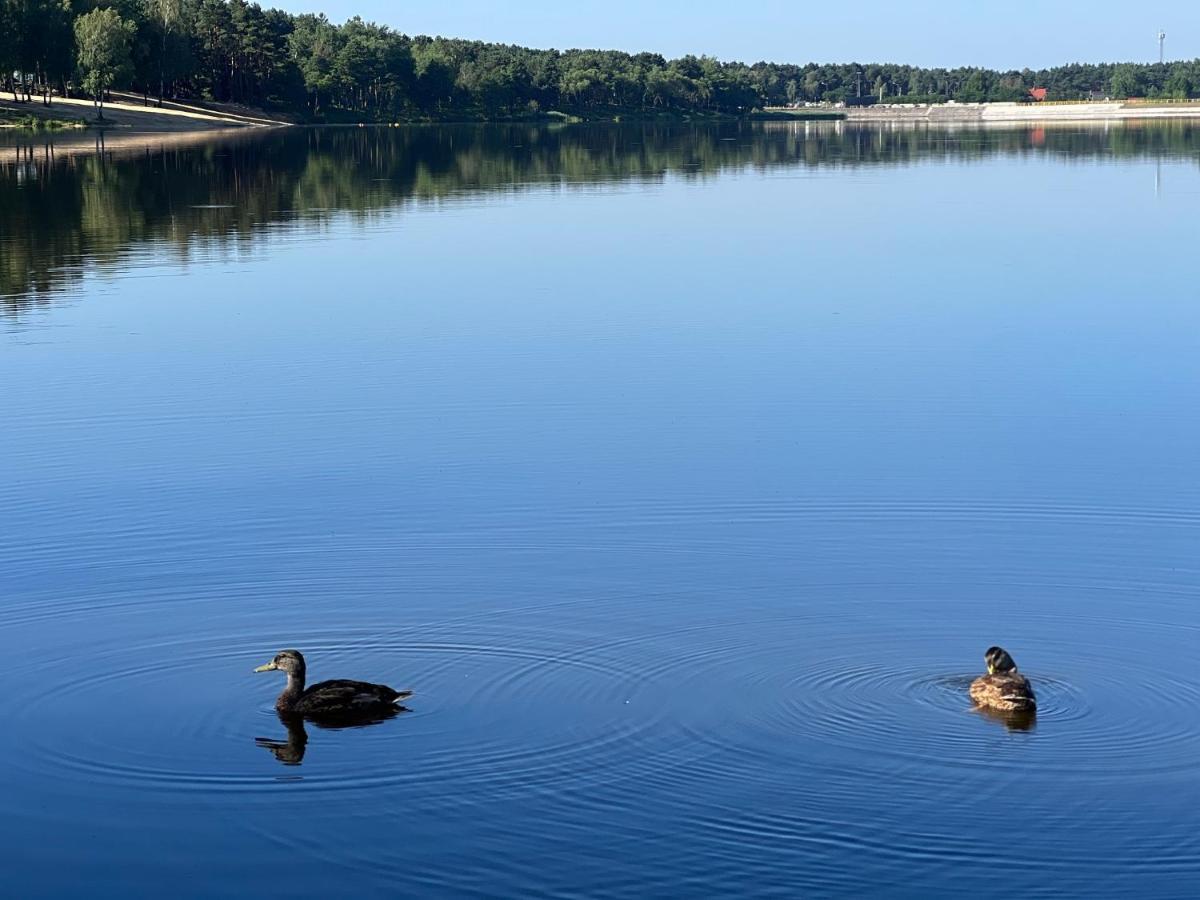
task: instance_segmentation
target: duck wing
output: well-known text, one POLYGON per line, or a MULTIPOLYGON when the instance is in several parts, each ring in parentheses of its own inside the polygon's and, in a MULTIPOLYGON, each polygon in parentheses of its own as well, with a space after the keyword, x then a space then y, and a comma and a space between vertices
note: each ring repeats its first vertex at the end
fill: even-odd
POLYGON ((385 685, 349 680, 328 680, 313 685, 306 690, 293 707, 294 711, 300 714, 351 714, 385 706, 393 706, 413 695, 411 691, 398 691, 385 685))

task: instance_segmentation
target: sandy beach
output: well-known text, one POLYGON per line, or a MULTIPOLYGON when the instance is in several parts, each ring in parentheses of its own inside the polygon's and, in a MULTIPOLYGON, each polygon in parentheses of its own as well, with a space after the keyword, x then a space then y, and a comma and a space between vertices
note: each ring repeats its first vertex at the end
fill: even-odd
MULTIPOLYGON (((11 96, 0 100, 0 114, 11 118, 28 116, 98 126, 108 130, 121 130, 143 132, 182 132, 207 131, 215 129, 276 127, 292 124, 287 119, 257 110, 230 104, 165 102, 162 108, 157 107, 153 98, 147 106, 138 95, 114 94, 114 102, 106 102, 103 109, 104 122, 98 122, 98 109, 91 100, 85 99, 54 97, 50 105, 45 107, 37 97, 30 103, 13 102, 11 96)), ((12 123, 0 122, 0 127, 14 127, 12 123)))

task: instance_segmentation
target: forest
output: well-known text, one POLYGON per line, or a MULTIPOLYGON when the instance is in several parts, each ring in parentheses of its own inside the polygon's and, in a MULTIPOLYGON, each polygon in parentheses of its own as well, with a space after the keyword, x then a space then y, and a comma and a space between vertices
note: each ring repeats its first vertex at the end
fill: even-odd
POLYGON ((725 62, 703 55, 669 60, 653 52, 537 49, 441 37, 411 36, 355 17, 338 26, 322 15, 296 15, 243 0, 0 0, 0 87, 17 101, 50 103, 53 95, 90 96, 117 88, 135 91, 149 104, 174 99, 208 99, 294 113, 309 121, 532 120, 552 114, 590 119, 664 115, 718 116, 744 114, 756 108, 811 102, 904 103, 1025 100, 1031 87, 1046 87, 1049 100, 1135 97, 1181 99, 1200 96, 1200 60, 1147 64, 1070 64, 1049 69, 998 71, 982 68, 925 68, 895 64, 798 64, 725 62))

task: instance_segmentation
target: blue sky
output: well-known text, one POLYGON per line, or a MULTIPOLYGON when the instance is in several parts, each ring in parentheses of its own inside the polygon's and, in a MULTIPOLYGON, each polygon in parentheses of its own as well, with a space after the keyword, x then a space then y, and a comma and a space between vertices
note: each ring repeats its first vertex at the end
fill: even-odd
POLYGON ((976 64, 1001 68, 1039 67, 1073 61, 1156 60, 1155 33, 1160 26, 1168 32, 1167 58, 1200 58, 1200 3, 1195 0, 1092 0, 1002 0, 868 0, 810 3, 797 0, 507 0, 260 0, 264 6, 277 5, 292 11, 324 11, 336 22, 357 14, 410 34, 437 34, 546 47, 591 47, 660 51, 671 57, 692 52, 751 62, 763 58, 782 62, 831 61, 889 61, 928 65, 976 64))

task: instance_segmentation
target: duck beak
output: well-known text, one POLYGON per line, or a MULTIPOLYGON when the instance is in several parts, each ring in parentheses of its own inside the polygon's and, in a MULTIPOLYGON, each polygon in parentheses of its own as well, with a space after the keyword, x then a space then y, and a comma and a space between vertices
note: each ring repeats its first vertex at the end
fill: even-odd
POLYGON ((254 669, 254 673, 259 673, 271 671, 278 669, 278 667, 273 660, 254 669))

